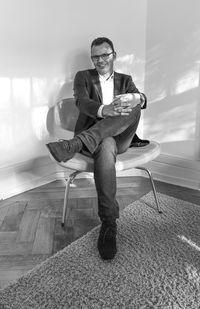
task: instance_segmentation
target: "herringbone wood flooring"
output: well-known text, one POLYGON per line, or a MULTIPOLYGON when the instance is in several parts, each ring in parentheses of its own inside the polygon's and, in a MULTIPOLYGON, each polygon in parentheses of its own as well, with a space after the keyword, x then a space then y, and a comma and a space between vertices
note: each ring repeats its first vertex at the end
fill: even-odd
MULTIPOLYGON (((77 179, 71 187, 69 198, 73 208, 70 219, 64 230, 60 224, 61 220, 64 192, 64 183, 60 180, 24 193, 1 202, 0 207, 0 287, 2 288, 44 260, 69 244, 76 239, 80 237, 100 223, 97 213, 97 205, 96 192, 92 179, 77 179)), ((118 179, 118 190, 117 197, 121 209, 150 191, 151 189, 148 179, 141 177, 122 177, 118 179)), ((171 185, 159 182, 155 182, 157 191, 166 194, 171 195, 184 200, 187 200, 200 205, 200 192, 198 191, 171 185)))

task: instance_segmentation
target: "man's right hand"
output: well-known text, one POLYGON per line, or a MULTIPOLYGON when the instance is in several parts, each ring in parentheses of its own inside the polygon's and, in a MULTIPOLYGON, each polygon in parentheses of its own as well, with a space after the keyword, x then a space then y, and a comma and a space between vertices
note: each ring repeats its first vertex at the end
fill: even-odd
POLYGON ((112 103, 108 105, 104 105, 104 106, 102 110, 102 116, 105 117, 109 117, 107 116, 114 117, 122 115, 125 116, 129 115, 132 110, 131 108, 124 108, 120 107, 116 108, 116 106, 112 103))

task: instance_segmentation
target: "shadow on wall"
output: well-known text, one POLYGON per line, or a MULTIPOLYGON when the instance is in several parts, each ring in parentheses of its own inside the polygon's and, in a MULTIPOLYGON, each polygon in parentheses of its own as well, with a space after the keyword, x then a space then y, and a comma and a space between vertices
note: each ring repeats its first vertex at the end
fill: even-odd
POLYGON ((144 122, 144 130, 151 133, 157 140, 162 141, 167 141, 186 138, 190 140, 194 139, 198 132, 196 132, 196 113, 199 108, 198 103, 199 88, 195 88, 187 91, 183 93, 170 96, 167 96, 162 99, 149 102, 149 112, 144 122))
POLYGON ((60 101, 60 100, 68 98, 73 97, 73 83, 75 76, 78 71, 87 69, 92 67, 91 60, 90 62, 89 54, 85 51, 77 53, 71 57, 71 61, 67 55, 64 61, 63 67, 65 78, 64 77, 64 82, 61 87, 56 97, 56 102, 60 101))
POLYGON ((77 53, 73 58, 70 64, 68 58, 65 59, 64 67, 65 77, 65 81, 60 88, 55 98, 53 106, 49 108, 46 119, 46 128, 50 135, 49 137, 50 139, 55 138, 55 136, 62 138, 69 138, 74 130, 76 120, 78 116, 78 111, 75 105, 75 102, 73 98, 73 84, 76 73, 81 70, 87 69, 91 67, 91 62, 88 53, 84 52, 80 53, 77 53), (58 107, 54 108, 55 104, 58 107), (66 119, 68 120, 66 124, 66 119), (67 130, 68 132, 63 131, 67 130))
POLYGON ((200 83, 200 21, 199 17, 200 3, 195 0, 192 6, 188 1, 177 0, 176 2, 169 0, 160 1, 154 0, 147 3, 146 59, 145 91, 149 101, 148 107, 144 114, 144 135, 161 143, 163 153, 164 153, 194 160, 200 160, 200 109, 199 105, 200 83))

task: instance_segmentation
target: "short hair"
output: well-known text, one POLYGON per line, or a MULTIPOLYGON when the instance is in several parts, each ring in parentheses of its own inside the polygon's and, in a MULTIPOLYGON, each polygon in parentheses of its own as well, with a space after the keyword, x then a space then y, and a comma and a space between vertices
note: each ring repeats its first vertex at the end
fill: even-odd
POLYGON ((95 39, 94 39, 91 44, 91 50, 93 46, 98 46, 104 43, 108 43, 110 46, 113 52, 115 52, 114 47, 114 46, 111 40, 105 37, 99 37, 95 39))

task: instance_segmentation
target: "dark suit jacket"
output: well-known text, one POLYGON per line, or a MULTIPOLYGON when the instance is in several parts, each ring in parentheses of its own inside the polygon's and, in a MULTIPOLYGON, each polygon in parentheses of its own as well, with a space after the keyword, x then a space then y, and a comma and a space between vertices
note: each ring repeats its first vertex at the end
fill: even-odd
MULTIPOLYGON (((79 116, 75 128, 75 134, 81 133, 80 132, 87 129, 94 124, 99 120, 97 113, 99 108, 102 103, 102 95, 99 78, 98 72, 94 69, 89 69, 91 70, 80 71, 76 74, 74 82, 74 94, 76 105, 79 110, 79 116)), ((133 82, 131 76, 124 74, 114 72, 114 96, 121 94, 132 93, 140 93, 133 82)), ((143 108, 146 108, 147 101, 145 95, 145 102, 143 108)))

